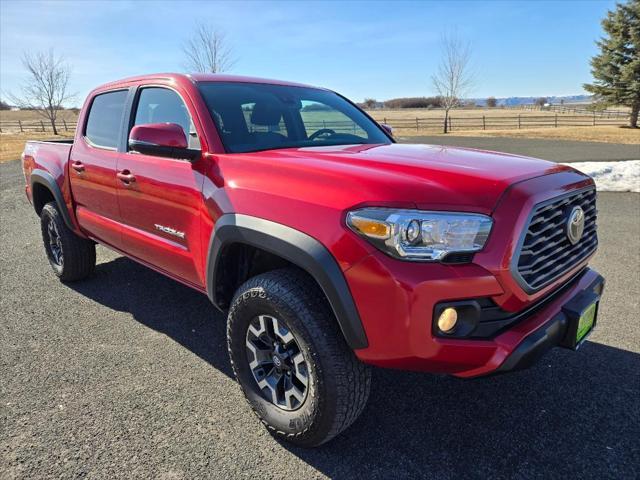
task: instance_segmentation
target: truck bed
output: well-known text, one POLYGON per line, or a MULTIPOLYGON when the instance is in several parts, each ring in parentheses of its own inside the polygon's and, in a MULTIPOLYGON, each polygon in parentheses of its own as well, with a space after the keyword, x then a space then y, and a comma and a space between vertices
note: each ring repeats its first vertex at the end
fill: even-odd
POLYGON ((27 195, 30 200, 32 199, 31 185, 31 174, 36 170, 40 174, 44 174, 50 176, 51 180, 55 182, 65 198, 65 203, 70 200, 68 197, 67 179, 68 163, 73 143, 73 139, 66 139, 64 140, 38 141, 32 140, 26 142, 25 148, 22 158, 22 163, 27 189, 27 195))

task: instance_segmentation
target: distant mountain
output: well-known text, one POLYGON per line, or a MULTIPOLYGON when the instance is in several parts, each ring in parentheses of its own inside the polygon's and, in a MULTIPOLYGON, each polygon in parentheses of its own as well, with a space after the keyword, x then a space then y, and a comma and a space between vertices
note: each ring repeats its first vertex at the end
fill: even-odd
MULTIPOLYGON (((567 104, 584 103, 590 103, 592 100, 592 96, 588 95, 573 95, 569 96, 546 96, 549 104, 559 104, 563 103, 567 104)), ((536 99, 541 97, 509 97, 505 98, 496 98, 498 106, 507 106, 530 105, 535 103, 536 99)), ((486 105, 486 98, 475 98, 468 100, 474 102, 479 105, 486 105)))

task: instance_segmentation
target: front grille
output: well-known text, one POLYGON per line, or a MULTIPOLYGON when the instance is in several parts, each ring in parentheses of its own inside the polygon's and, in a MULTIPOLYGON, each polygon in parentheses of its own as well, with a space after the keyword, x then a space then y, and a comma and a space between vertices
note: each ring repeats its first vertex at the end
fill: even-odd
POLYGON ((596 193, 594 188, 589 188, 534 206, 519 252, 516 256, 516 278, 525 290, 531 292, 541 289, 569 271, 578 263, 590 255, 596 250, 598 242, 596 228, 596 193), (575 245, 570 242, 567 235, 567 221, 570 213, 575 206, 579 206, 584 210, 585 219, 583 235, 575 245))

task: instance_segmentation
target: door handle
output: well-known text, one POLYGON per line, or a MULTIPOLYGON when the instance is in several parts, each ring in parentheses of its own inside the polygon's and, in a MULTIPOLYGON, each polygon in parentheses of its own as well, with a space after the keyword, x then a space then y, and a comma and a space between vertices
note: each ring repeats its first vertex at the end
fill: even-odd
POLYGON ((119 179, 126 185, 131 184, 129 183, 135 182, 135 175, 131 174, 129 170, 123 170, 122 172, 118 172, 117 174, 117 178, 119 179))
POLYGON ((71 164, 71 165, 74 170, 79 174, 84 172, 85 170, 85 166, 81 163, 83 162, 76 161, 71 164))

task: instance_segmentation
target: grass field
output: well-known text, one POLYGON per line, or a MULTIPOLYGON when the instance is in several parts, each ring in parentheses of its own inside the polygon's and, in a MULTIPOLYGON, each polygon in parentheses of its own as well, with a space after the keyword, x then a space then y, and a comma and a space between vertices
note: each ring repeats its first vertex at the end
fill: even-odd
MULTIPOLYGON (((632 143, 638 140, 633 130, 617 132, 628 121, 627 117, 588 114, 562 113, 551 111, 494 108, 452 110, 450 114, 450 133, 471 136, 476 134, 480 136, 489 136, 493 135, 538 138, 542 137, 574 139, 588 141, 616 142, 621 140, 625 143, 632 143), (557 130, 555 134, 550 131, 557 130)), ((375 110, 367 112, 377 121, 389 124, 393 127, 395 135, 405 137, 439 134, 443 131, 444 115, 442 110, 408 109, 404 110, 375 110)))
MULTIPOLYGON (((630 144, 640 144, 640 129, 622 128, 620 119, 597 118, 598 123, 618 123, 618 125, 602 125, 592 126, 592 116, 567 114, 548 111, 500 108, 455 109, 451 114, 453 121, 453 134, 465 136, 492 136, 526 138, 543 138, 630 144), (484 117, 487 125, 486 129, 478 128, 484 117), (563 126, 562 122, 576 123, 583 125, 563 126), (517 129, 518 117, 522 120, 522 128, 517 129), (529 128, 530 123, 535 123, 536 128, 529 128), (558 127, 552 125, 557 117, 558 127)), ((443 111, 439 109, 399 109, 397 110, 373 110, 368 112, 376 121, 388 123, 394 127, 394 134, 398 137, 406 137, 441 134, 442 128, 443 111), (415 125, 415 119, 419 118, 419 129, 415 125)), ((52 139, 52 133, 34 131, 19 133, 14 129, 7 133, 4 126, 0 138, 0 162, 19 158, 26 140, 33 139, 52 139)), ((333 127, 338 131, 363 134, 359 131, 353 132, 351 125, 340 123, 344 118, 336 118, 337 124, 332 126, 330 121, 322 123, 322 117, 326 117, 326 112, 303 112, 304 120, 314 122, 313 128, 333 127)), ((46 127, 46 121, 34 111, 0 111, 0 122, 34 122, 38 124, 42 120, 46 127)), ((59 120, 74 124, 77 120, 77 115, 72 111, 67 110, 59 112, 59 120)), ((72 127, 67 131, 61 130, 60 137, 73 137, 72 127)))
MULTIPOLYGON (((638 156, 640 159, 640 129, 634 129, 617 126, 590 126, 588 127, 537 128, 514 130, 515 129, 501 130, 489 130, 485 131, 473 130, 457 131, 452 134, 456 136, 485 137, 535 138, 578 141, 612 143, 622 144, 639 145, 638 150, 638 156)), ((416 134, 413 131, 407 138, 416 134)), ((406 135, 399 134, 397 135, 404 137, 406 135)))
POLYGON ((22 134, 18 133, 4 134, 6 133, 0 134, 0 162, 18 159, 22 153, 27 140, 44 140, 68 138, 73 138, 73 132, 62 132, 65 134, 55 136, 50 133, 29 132, 22 134))

